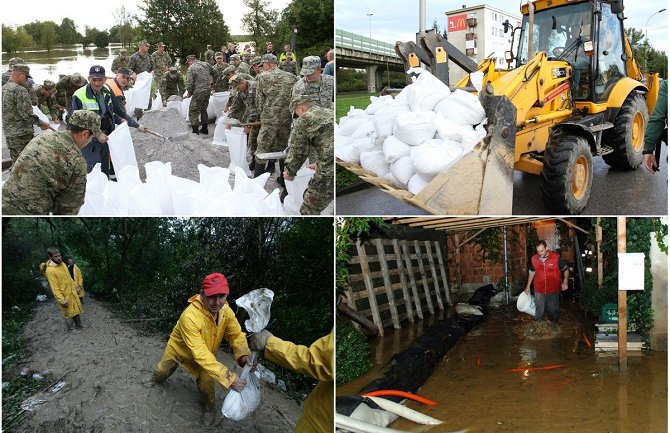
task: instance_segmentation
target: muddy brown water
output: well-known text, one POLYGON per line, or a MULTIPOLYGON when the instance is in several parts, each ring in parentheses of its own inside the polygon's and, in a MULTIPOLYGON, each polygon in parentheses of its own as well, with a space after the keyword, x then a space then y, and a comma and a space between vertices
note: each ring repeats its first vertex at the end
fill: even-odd
MULTIPOLYGON (((469 433, 490 432, 528 433, 543 432, 623 433, 628 432, 666 432, 668 420, 667 377, 667 352, 651 352, 628 356, 628 374, 619 373, 616 351, 610 356, 597 355, 583 340, 582 334, 586 334, 590 342, 594 344, 594 327, 579 312, 563 304, 558 329, 533 322, 531 317, 518 312, 511 306, 492 311, 485 321, 474 328, 450 350, 417 394, 438 402, 437 406, 427 406, 408 401, 407 406, 444 421, 442 425, 430 427, 422 426, 406 420, 399 420, 388 427, 410 432, 444 432, 464 430, 469 433), (566 364, 554 370, 506 372, 510 369, 550 366, 566 364)), ((424 331, 428 324, 420 323, 397 332, 389 328, 385 337, 374 342, 372 356, 375 365, 369 373, 337 389, 337 395, 356 394, 359 389, 376 377, 392 356, 424 331)))

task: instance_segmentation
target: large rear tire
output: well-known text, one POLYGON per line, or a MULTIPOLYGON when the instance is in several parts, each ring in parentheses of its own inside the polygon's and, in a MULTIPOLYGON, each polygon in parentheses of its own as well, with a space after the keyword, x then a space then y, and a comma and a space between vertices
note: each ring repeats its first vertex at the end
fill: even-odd
POLYGON ((593 164, 591 150, 585 138, 571 135, 558 135, 550 138, 545 154, 541 185, 542 199, 546 206, 553 212, 561 214, 579 214, 585 207, 590 196, 593 176, 593 164))
POLYGON ((602 144, 611 147, 614 151, 603 156, 604 161, 611 167, 619 169, 633 170, 639 167, 643 160, 642 152, 644 145, 644 136, 649 117, 648 110, 644 96, 637 93, 632 93, 625 101, 620 110, 614 122, 614 127, 603 131, 602 144))

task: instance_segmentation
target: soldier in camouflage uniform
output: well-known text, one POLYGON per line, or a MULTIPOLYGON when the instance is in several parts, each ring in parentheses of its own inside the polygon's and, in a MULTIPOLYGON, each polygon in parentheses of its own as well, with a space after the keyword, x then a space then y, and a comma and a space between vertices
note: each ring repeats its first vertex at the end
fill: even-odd
POLYGON ((242 61, 241 62, 241 58, 239 54, 235 54, 231 56, 231 64, 235 66, 236 70, 236 73, 241 73, 250 74, 250 66, 246 63, 242 61))
POLYGON ((129 60, 127 56, 127 50, 123 47, 119 52, 119 56, 115 57, 113 61, 111 68, 111 72, 116 73, 117 70, 122 67, 127 68, 128 66, 129 60))
POLYGON ((215 57, 214 59, 215 54, 213 50, 211 49, 211 45, 207 45, 207 49, 205 53, 205 62, 206 62, 213 66, 215 63, 215 57))
POLYGON ((44 112, 43 106, 47 108, 49 115, 54 123, 60 123, 59 117, 60 111, 55 97, 56 91, 56 84, 50 80, 45 80, 42 85, 35 86, 35 92, 38 99, 37 106, 44 112))
POLYGON ((74 73, 71 75, 66 75, 61 78, 56 85, 56 100, 59 110, 61 111, 65 109, 68 113, 71 111, 71 103, 74 92, 80 88, 86 86, 88 82, 85 77, 78 73, 74 73))
POLYGON ((11 157, 12 163, 15 164, 19 156, 26 146, 33 139, 33 125, 39 125, 42 130, 48 129, 48 124, 40 122, 37 117, 33 112, 31 98, 29 92, 23 84, 27 81, 30 71, 28 66, 23 64, 15 64, 9 80, 2 88, 2 117, 3 131, 11 157))
POLYGON ((216 73, 213 67, 208 63, 197 60, 195 55, 189 55, 186 60, 189 65, 187 73, 187 98, 192 97, 189 107, 189 120, 191 124, 193 133, 198 134, 198 126, 201 121, 202 124, 200 132, 204 134, 208 134, 208 122, 207 107, 208 107, 212 81, 216 79, 216 73), (200 117, 200 122, 197 118, 200 117))
POLYGON ((12 74, 13 68, 14 65, 19 64, 23 64, 24 60, 23 59, 18 57, 14 57, 9 60, 8 65, 8 70, 2 73, 2 84, 3 86, 7 83, 10 78, 12 74))
MULTIPOLYGON (((259 121, 260 117, 255 104, 256 86, 255 81, 245 78, 241 75, 234 75, 230 80, 230 84, 237 92, 237 96, 230 110, 228 117, 232 119, 236 119, 245 124, 259 121), (243 112, 242 116, 237 115, 238 112, 243 112)), ((260 125, 245 126, 245 131, 248 135, 248 146, 252 161, 249 166, 250 170, 255 170, 255 162, 254 155, 257 149, 257 139, 260 129, 260 125)), ((230 125, 226 127, 230 129, 230 125)))
MULTIPOLYGON (((241 118, 244 114, 243 110, 244 106, 242 105, 236 105, 235 103, 237 96, 237 91, 235 87, 231 87, 230 90, 229 98, 227 103, 224 107, 224 112, 228 112, 228 116, 232 118, 241 118), (236 107, 235 110, 231 110, 232 105, 236 107)), ((253 80, 253 77, 247 74, 241 73, 236 73, 235 66, 232 65, 224 70, 224 74, 228 83, 233 75, 237 75, 247 80, 253 80)), ((230 87, 229 83, 227 87, 230 87)))
POLYGON ((332 109, 334 104, 332 104, 334 93, 334 81, 332 76, 321 74, 321 61, 319 57, 315 56, 308 56, 303 61, 303 66, 301 70, 302 78, 296 82, 293 88, 293 95, 310 95, 315 103, 322 107, 332 109))
POLYGON ((86 182, 86 163, 80 151, 90 142, 94 135, 100 135, 100 117, 92 111, 81 110, 73 114, 65 132, 48 132, 35 137, 21 154, 3 187, 2 196, 2 212, 6 215, 47 215, 51 212, 55 215, 76 215, 84 202, 86 182))
MULTIPOLYGON (((262 123, 258 138, 257 153, 281 151, 287 147, 292 119, 292 115, 288 107, 290 103, 292 87, 296 80, 295 76, 277 68, 277 57, 266 53, 262 58, 264 72, 257 77, 256 98, 256 106, 260 113, 260 118, 262 123)), ((263 173, 267 161, 256 158, 255 177, 263 173)), ((274 161, 266 167, 270 172, 274 172, 274 161)), ((280 171, 283 171, 283 161, 280 161, 280 171)))
POLYGON ((263 72, 262 62, 260 56, 257 56, 253 57, 250 64, 251 70, 251 74, 250 75, 255 78, 256 77, 261 73, 263 72))
POLYGON ((224 73, 224 71, 230 66, 223 61, 223 54, 217 52, 215 56, 216 60, 216 65, 215 63, 214 68, 217 73, 217 78, 214 83, 214 92, 223 92, 228 91, 229 86, 228 79, 224 73))
POLYGON ((167 101, 170 96, 176 95, 181 98, 185 92, 185 88, 183 76, 176 67, 170 67, 164 77, 161 83, 160 92, 162 99, 163 106, 167 106, 167 101))
POLYGON ((296 63, 293 59, 294 57, 291 52, 287 52, 283 60, 279 62, 279 68, 294 75, 298 76, 298 68, 296 63))
POLYGON ((290 110, 299 117, 294 122, 288 156, 285 163, 286 168, 283 175, 286 180, 293 180, 309 154, 316 152, 318 156, 316 167, 316 172, 310 181, 308 187, 303 196, 304 201, 300 211, 302 215, 317 215, 333 200, 334 156, 334 136, 333 111, 317 106, 309 95, 293 95, 290 110))
POLYGON ((151 55, 154 66, 154 78, 155 88, 160 89, 163 77, 172 64, 172 60, 169 54, 165 50, 165 45, 162 41, 157 44, 157 50, 151 55))
MULTIPOLYGON (((136 76, 143 72, 152 72, 154 68, 153 58, 148 53, 150 44, 146 40, 142 40, 139 44, 137 52, 130 57, 127 68, 134 72, 135 76, 131 77, 133 79, 132 83, 136 80, 136 76)), ((152 92, 147 109, 151 108, 152 101, 155 95, 155 90, 152 90, 152 92)), ((136 117, 139 118, 142 114, 142 109, 136 108, 135 111, 136 117)))

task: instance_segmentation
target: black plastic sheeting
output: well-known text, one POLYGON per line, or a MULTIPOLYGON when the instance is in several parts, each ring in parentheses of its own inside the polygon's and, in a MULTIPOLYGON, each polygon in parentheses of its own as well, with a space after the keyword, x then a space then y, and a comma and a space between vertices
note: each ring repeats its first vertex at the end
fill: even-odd
MULTIPOLYGON (((433 372, 440 361, 462 336, 485 318, 489 311, 490 299, 497 293, 492 284, 478 288, 468 302, 472 305, 477 305, 481 307, 483 315, 458 315, 438 322, 428 328, 424 334, 417 338, 404 350, 394 355, 390 363, 390 367, 383 377, 374 380, 360 390, 360 394, 381 390, 395 390, 416 393, 423 384, 433 372)), ((339 414, 349 415, 361 401, 355 397, 337 397, 336 409, 339 414)), ((387 396, 383 397, 396 402, 402 401, 404 397, 387 396)))

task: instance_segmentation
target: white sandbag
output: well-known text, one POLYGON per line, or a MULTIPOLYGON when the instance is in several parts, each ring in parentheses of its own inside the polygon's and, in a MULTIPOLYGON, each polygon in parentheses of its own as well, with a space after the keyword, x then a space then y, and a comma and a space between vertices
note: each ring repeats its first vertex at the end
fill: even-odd
POLYGON ((151 110, 159 110, 163 108, 162 103, 162 99, 159 90, 156 90, 156 94, 152 102, 151 110))
POLYGON ((103 212, 105 215, 122 216, 128 215, 128 209, 129 205, 128 200, 130 192, 128 189, 129 184, 123 184, 119 182, 108 181, 106 184, 104 194, 107 198, 105 204, 105 208, 103 212))
POLYGON ((215 125, 212 144, 219 145, 223 145, 223 146, 227 145, 225 132, 226 130, 226 122, 228 118, 228 113, 225 113, 217 119, 215 125))
POLYGON ((232 193, 232 189, 228 180, 226 179, 220 178, 210 183, 206 188, 205 193, 206 198, 210 200, 214 199, 223 195, 232 193))
POLYGON ((80 209, 78 215, 83 216, 87 216, 104 215, 105 203, 107 199, 104 194, 105 188, 108 181, 107 176, 103 173, 101 171, 100 163, 97 163, 94 167, 91 172, 87 174, 87 179, 85 192, 84 203, 80 209))
POLYGON ((267 208, 268 213, 263 215, 270 216, 283 216, 284 212, 280 197, 280 192, 279 188, 275 188, 263 201, 267 208))
POLYGON ((217 92, 210 96, 208 105, 207 110, 208 117, 217 117, 223 115, 223 109, 229 99, 229 91, 223 92, 217 92))
POLYGON ((154 176, 160 176, 160 180, 167 180, 167 177, 171 176, 171 162, 165 163, 158 161, 152 161, 145 164, 145 168, 146 178, 147 182, 151 182, 154 176))
POLYGON ((181 113, 185 120, 189 120, 189 108, 192 97, 188 97, 188 98, 183 99, 181 103, 181 113))
POLYGON ((370 138, 374 139, 377 136, 374 124, 372 119, 368 119, 361 123, 358 127, 354 132, 354 133, 350 135, 350 139, 355 140, 363 138, 370 138))
POLYGON ((407 73, 415 73, 419 74, 412 85, 407 86, 407 101, 412 111, 432 111, 436 105, 449 96, 451 92, 448 87, 440 80, 434 76, 427 70, 419 68, 410 68, 407 73))
POLYGON ((478 125, 474 129, 470 129, 467 133, 464 133, 462 139, 461 144, 463 148, 463 155, 473 150, 476 145, 483 140, 487 133, 483 123, 478 125))
POLYGON ((209 167, 199 163, 197 167, 199 172, 199 181, 205 190, 210 187, 214 183, 220 180, 226 181, 227 182, 230 176, 230 170, 226 168, 218 167, 209 167))
POLYGON ((248 194, 234 192, 230 194, 222 196, 220 200, 224 202, 228 210, 226 215, 231 216, 259 216, 258 204, 262 203, 262 199, 257 199, 259 197, 248 194))
POLYGON ((480 92, 483 86, 483 82, 484 74, 482 71, 477 71, 470 73, 470 81, 477 90, 477 92, 480 92))
POLYGON ((420 111, 416 112, 409 112, 397 117, 393 130, 393 135, 398 139, 412 146, 416 146, 434 137, 436 131, 436 127, 434 123, 435 113, 431 111, 420 111))
POLYGON ((182 100, 180 99, 178 100, 167 101, 167 105, 166 106, 167 109, 175 109, 180 113, 182 113, 182 100))
POLYGON ((117 125, 113 132, 108 135, 108 143, 113 165, 116 173, 119 173, 124 167, 128 165, 137 167, 138 166, 132 139, 127 122, 123 122, 121 125, 117 125))
POLYGON ((268 193, 256 182, 248 177, 247 176, 245 171, 240 167, 235 167, 234 171, 235 177, 233 191, 233 193, 238 194, 247 194, 255 197, 260 200, 264 199, 268 193))
POLYGON ((172 196, 168 182, 172 175, 171 168, 171 162, 163 163, 160 161, 152 161, 145 164, 146 180, 147 184, 156 186, 155 190, 161 205, 162 215, 173 215, 174 211, 172 203, 172 196))
POLYGON ((457 89, 448 98, 441 102, 435 107, 435 111, 441 112, 446 119, 452 123, 463 125, 476 125, 482 123, 486 116, 485 112, 477 96, 463 90, 457 89))
POLYGON ((267 327, 271 317, 271 307, 274 296, 273 291, 267 288, 260 288, 251 291, 244 295, 238 298, 235 302, 238 306, 244 308, 248 314, 249 318, 244 322, 247 332, 256 333, 262 331, 267 327))
POLYGON ((132 113, 135 108, 146 110, 149 104, 151 96, 151 89, 153 78, 152 74, 148 72, 143 72, 138 74, 132 89, 124 91, 124 95, 126 98, 126 111, 132 113))
POLYGON ((140 179, 139 170, 138 166, 126 165, 117 172, 116 173, 116 177, 118 182, 126 183, 130 184, 134 187, 142 183, 140 179))
POLYGON ((381 136, 387 136, 392 134, 393 130, 393 126, 397 117, 401 113, 410 111, 409 107, 405 102, 395 101, 393 103, 376 112, 373 117, 373 121, 377 134, 381 136))
POLYGON ((342 117, 338 126, 338 135, 345 136, 349 136, 354 133, 359 126, 367 121, 367 118, 357 117, 350 118, 348 117, 342 117))
POLYGON ((436 111, 435 124, 437 129, 436 134, 436 138, 452 141, 461 142, 464 135, 473 131, 472 125, 466 125, 456 124, 445 118, 441 111, 436 111))
POLYGON ((128 203, 128 215, 154 216, 158 216, 162 214, 162 209, 160 199, 156 193, 155 184, 144 184, 140 183, 130 192, 128 203))
POLYGON ((371 103, 366 107, 365 112, 370 115, 374 115, 378 111, 389 105, 393 99, 391 95, 385 95, 380 97, 371 96, 370 99, 371 103))
POLYGON ((401 158, 396 161, 390 165, 390 170, 394 177, 403 185, 407 185, 410 179, 416 172, 412 164, 410 156, 409 155, 401 158))
POLYGON ((267 181, 271 175, 268 171, 256 177, 251 179, 254 182, 262 188, 265 188, 265 183, 266 185, 267 181))
POLYGON ((438 174, 445 171, 459 160, 462 154, 463 149, 459 142, 451 141, 447 141, 439 139, 433 139, 413 148, 410 153, 411 162, 417 173, 422 175, 427 178, 436 176, 438 174))
POLYGON ((413 77, 413 85, 426 88, 433 89, 437 92, 441 92, 442 93, 446 92, 451 93, 448 86, 443 82, 432 74, 428 69, 416 68, 411 68, 405 73, 418 75, 417 77, 413 77))
POLYGON ((404 156, 408 156, 410 151, 410 146, 407 144, 401 141, 393 135, 389 135, 384 141, 383 146, 383 150, 385 158, 387 163, 393 163, 404 156))
POLYGON ((383 151, 377 150, 361 152, 361 167, 367 170, 374 172, 377 176, 382 177, 386 175, 390 171, 388 162, 386 162, 383 151))
POLYGON ((189 194, 193 191, 198 191, 202 186, 197 182, 188 179, 172 176, 168 180, 168 184, 165 186, 170 189, 174 215, 179 216, 187 216, 192 214, 191 205, 189 199, 189 194))
POLYGON ((355 152, 353 142, 348 139, 348 137, 335 137, 335 146, 334 153, 337 158, 343 161, 350 162, 358 163, 360 154, 355 152))
POLYGON ((255 410, 257 409, 260 404, 261 395, 260 390, 260 382, 255 373, 250 373, 251 366, 251 362, 243 368, 239 377, 246 380, 247 384, 241 392, 231 389, 225 397, 221 411, 224 417, 237 421, 244 419, 255 410))
POLYGON ((300 215, 300 209, 303 203, 303 196, 308 186, 309 182, 315 173, 316 171, 307 167, 303 167, 298 170, 293 180, 285 180, 287 195, 284 200, 284 204, 283 208, 286 215, 300 215))
POLYGON ((357 140, 353 140, 347 147, 346 145, 342 147, 338 146, 336 149, 336 155, 341 159, 348 162, 360 163, 360 158, 361 152, 374 150, 375 146, 374 138, 362 138, 357 140))
POLYGON ((392 171, 388 173, 383 177, 383 178, 387 180, 393 184, 394 185, 401 188, 406 189, 406 184, 402 184, 393 174, 392 171))
POLYGON ((230 163, 229 168, 232 172, 238 168, 242 169, 246 176, 251 176, 252 174, 248 167, 247 156, 247 136, 244 132, 244 128, 234 127, 225 131, 230 157, 230 163))
MULTIPOLYGON (((38 107, 33 105, 32 108, 34 114, 39 118, 40 122, 49 124, 53 129, 58 130, 59 124, 52 122, 49 117, 42 112, 38 107)), ((35 136, 43 133, 50 130, 42 130, 38 125, 33 125, 33 131, 35 136)))
POLYGON ((407 104, 408 102, 409 85, 407 86, 406 86, 395 96, 394 100, 397 102, 401 102, 407 104))
POLYGON ((429 183, 432 178, 426 178, 418 173, 411 177, 408 183, 408 190, 414 194, 418 193, 429 183))

